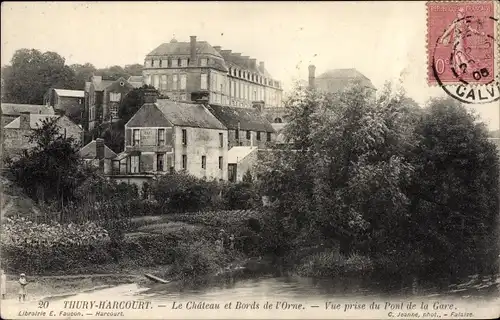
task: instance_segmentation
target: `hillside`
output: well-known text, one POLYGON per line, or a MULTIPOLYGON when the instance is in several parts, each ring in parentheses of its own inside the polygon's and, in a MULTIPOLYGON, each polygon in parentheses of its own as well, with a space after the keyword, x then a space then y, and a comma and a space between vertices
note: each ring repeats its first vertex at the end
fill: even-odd
POLYGON ((41 211, 31 199, 24 193, 22 189, 18 187, 15 183, 4 176, 0 174, 0 195, 1 217, 18 216, 18 215, 28 217, 37 216, 41 214, 41 211))

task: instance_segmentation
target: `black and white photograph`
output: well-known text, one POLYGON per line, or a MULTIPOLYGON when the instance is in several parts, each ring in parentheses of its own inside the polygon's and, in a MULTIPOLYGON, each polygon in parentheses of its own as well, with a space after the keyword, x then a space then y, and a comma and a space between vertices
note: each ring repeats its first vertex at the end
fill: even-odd
POLYGON ((432 1, 109 1, 51 2, 5 1, 1 3, 0 220, 0 314, 2 319, 497 319, 500 313, 500 3, 494 0, 432 1))

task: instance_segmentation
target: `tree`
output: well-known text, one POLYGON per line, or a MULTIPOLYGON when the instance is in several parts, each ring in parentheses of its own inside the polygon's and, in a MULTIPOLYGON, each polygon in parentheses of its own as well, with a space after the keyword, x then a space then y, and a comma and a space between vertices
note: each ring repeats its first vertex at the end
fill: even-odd
POLYGON ((250 170, 247 170, 244 175, 242 179, 242 181, 247 183, 251 183, 253 182, 253 178, 251 173, 250 170))
POLYGON ((90 63, 89 63, 82 64, 74 64, 69 67, 74 71, 75 75, 75 86, 80 90, 82 90, 85 86, 85 82, 90 81, 90 79, 95 72, 96 72, 96 68, 90 63))
POLYGON ((494 265, 498 251, 498 236, 496 232, 497 218, 499 210, 499 164, 498 155, 494 145, 488 141, 488 133, 484 124, 476 122, 476 117, 454 99, 432 99, 425 113, 416 126, 419 142, 415 147, 410 158, 415 169, 415 179, 409 190, 412 199, 411 218, 414 246, 418 247, 438 265, 449 264, 456 267, 465 267, 472 264, 476 267, 483 265, 494 265))
POLYGON ((74 72, 69 67, 65 65, 65 60, 61 56, 54 52, 47 52, 43 53, 35 49, 21 49, 16 51, 11 61, 10 67, 6 69, 7 73, 4 76, 5 85, 4 100, 12 103, 43 104, 43 97, 47 90, 52 87, 60 88, 75 89, 76 87, 74 72))
POLYGON ((140 76, 142 75, 143 65, 141 64, 133 64, 129 65, 125 65, 124 70, 129 76, 140 76))
POLYGON ((152 86, 145 85, 142 87, 136 88, 131 91, 124 97, 120 103, 119 109, 118 111, 118 115, 120 119, 123 123, 127 123, 132 117, 142 106, 144 102, 144 94, 146 90, 151 90, 151 89, 155 90, 158 96, 161 94, 152 86))
POLYGON ((81 160, 79 156, 77 144, 73 138, 65 138, 57 124, 57 119, 44 120, 41 127, 33 130, 29 136, 29 141, 34 144, 33 148, 25 151, 21 157, 12 163, 10 169, 16 178, 19 184, 26 192, 29 196, 41 202, 50 201, 57 201, 62 208, 64 203, 75 199, 74 191, 76 187, 85 177, 81 160))

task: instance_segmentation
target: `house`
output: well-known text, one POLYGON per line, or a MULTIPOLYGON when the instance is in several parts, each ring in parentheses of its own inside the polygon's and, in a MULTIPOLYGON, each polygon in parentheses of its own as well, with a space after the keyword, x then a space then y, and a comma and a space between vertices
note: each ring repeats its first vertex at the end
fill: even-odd
POLYGON ((84 90, 71 90, 51 88, 44 94, 44 104, 48 106, 52 106, 57 114, 62 114, 66 115, 76 123, 80 125, 84 109, 84 90))
POLYGON ((89 165, 100 169, 103 173, 108 174, 112 174, 112 160, 116 158, 117 154, 104 144, 104 140, 100 138, 93 140, 79 150, 80 157, 89 165))
POLYGON ((227 128, 201 103, 186 103, 163 99, 157 99, 154 89, 145 92, 145 103, 125 125, 125 155, 119 154, 119 162, 113 167, 120 171, 126 162, 126 174, 162 173, 163 172, 184 170, 197 177, 210 179, 227 180, 227 128))
POLYGON ((348 89, 350 85, 357 83, 371 92, 375 95, 376 89, 370 80, 360 72, 354 68, 336 69, 328 70, 316 77, 315 74, 316 67, 312 65, 309 68, 309 87, 325 93, 338 93, 348 89))
POLYGON ((269 142, 273 141, 275 138, 275 131, 270 123, 261 113, 257 108, 244 108, 216 105, 208 105, 207 107, 212 113, 228 130, 228 150, 236 146, 256 146, 260 148, 266 148, 269 142))
POLYGON ((53 115, 56 113, 52 107, 44 105, 15 104, 9 103, 1 103, 1 109, 2 113, 1 118, 1 123, 2 127, 3 127, 12 121, 20 116, 22 112, 27 112, 31 114, 42 114, 53 115))
POLYGON ((14 157, 22 152, 33 147, 34 143, 29 141, 29 135, 33 129, 41 127, 44 121, 55 119, 56 123, 59 128, 59 133, 65 136, 74 138, 77 144, 80 144, 83 140, 83 129, 72 121, 66 116, 51 115, 43 114, 31 114, 28 112, 22 112, 20 116, 12 121, 3 128, 3 150, 6 155, 14 157))
POLYGON ((103 80, 101 76, 93 76, 90 82, 86 83, 86 90, 89 90, 85 95, 86 99, 85 106, 89 109, 85 112, 88 118, 88 130, 92 130, 103 123, 109 123, 118 120, 118 111, 120 103, 126 94, 135 88, 135 87, 122 77, 116 80, 103 80))
POLYGON ((273 78, 266 69, 263 61, 257 65, 257 60, 229 50, 224 50, 219 46, 211 46, 207 41, 198 41, 196 36, 191 36, 189 42, 180 42, 174 39, 167 43, 162 44, 153 50, 145 57, 143 73, 145 83, 154 86, 161 94, 169 97, 174 100, 191 102, 205 96, 210 104, 228 105, 236 107, 244 107, 251 108, 254 101, 262 101, 266 107, 282 107, 282 90, 281 83, 273 78))

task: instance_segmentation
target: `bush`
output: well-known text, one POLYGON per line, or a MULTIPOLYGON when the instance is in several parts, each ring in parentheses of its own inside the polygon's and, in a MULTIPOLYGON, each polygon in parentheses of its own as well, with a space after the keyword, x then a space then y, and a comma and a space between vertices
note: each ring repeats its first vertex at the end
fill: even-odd
POLYGON ((354 253, 347 257, 335 251, 323 251, 325 252, 316 253, 306 257, 302 263, 295 269, 301 276, 326 277, 335 276, 339 274, 348 273, 354 273, 367 272, 373 270, 373 264, 369 257, 364 256, 354 253))
POLYGON ((197 211, 210 207, 218 193, 218 184, 214 181, 206 181, 195 177, 182 171, 181 173, 173 173, 162 176, 158 180, 154 182, 150 188, 151 193, 158 202, 163 212, 190 212, 197 211))
POLYGON ((223 267, 226 260, 223 253, 217 251, 214 245, 201 241, 188 244, 182 244, 175 249, 175 261, 171 270, 171 272, 182 278, 201 276, 217 272, 221 268, 223 267))
POLYGON ((227 184, 222 193, 224 204, 226 209, 231 210, 241 210, 254 208, 259 206, 260 201, 259 196, 251 182, 240 182, 236 183, 227 184))

